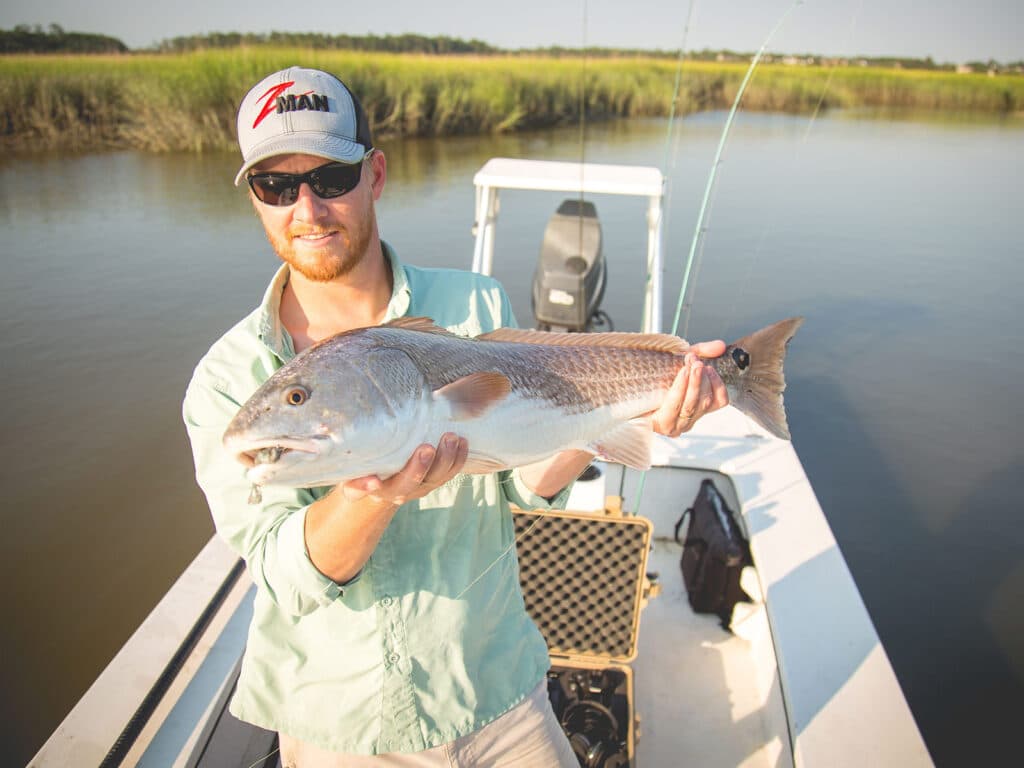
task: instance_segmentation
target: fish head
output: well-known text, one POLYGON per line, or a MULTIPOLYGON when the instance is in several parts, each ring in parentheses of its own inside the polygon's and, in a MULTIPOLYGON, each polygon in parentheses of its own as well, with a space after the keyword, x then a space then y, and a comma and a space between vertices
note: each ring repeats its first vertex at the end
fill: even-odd
POLYGON ((411 386, 391 383, 390 371, 380 366, 380 353, 352 355, 316 347, 304 352, 273 374, 246 402, 228 425, 223 437, 224 447, 247 468, 246 479, 257 485, 282 485, 292 487, 312 487, 333 484, 377 472, 376 461, 393 450, 392 444, 402 438, 404 410, 399 401, 409 401, 411 386))

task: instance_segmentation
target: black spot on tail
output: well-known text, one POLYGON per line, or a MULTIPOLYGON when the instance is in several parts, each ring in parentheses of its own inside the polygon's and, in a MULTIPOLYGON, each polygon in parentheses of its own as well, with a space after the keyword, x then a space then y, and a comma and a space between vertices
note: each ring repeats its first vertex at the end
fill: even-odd
POLYGON ((745 370, 748 366, 750 362, 750 355, 744 350, 738 347, 733 349, 732 353, 732 357, 736 365, 739 370, 745 370))

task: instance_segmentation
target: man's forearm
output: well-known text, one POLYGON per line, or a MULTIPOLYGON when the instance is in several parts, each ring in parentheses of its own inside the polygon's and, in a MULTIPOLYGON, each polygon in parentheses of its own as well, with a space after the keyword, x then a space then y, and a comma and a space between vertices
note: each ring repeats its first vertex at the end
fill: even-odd
POLYGON ((315 567, 327 577, 339 583, 347 582, 356 576, 369 558, 398 508, 396 504, 368 495, 356 500, 348 499, 341 488, 336 488, 331 493, 312 504, 307 510, 305 525, 305 541, 308 554, 315 567))
POLYGON ((420 498, 452 479, 462 469, 468 454, 468 442, 452 433, 445 433, 436 447, 426 444, 419 446, 402 469, 384 481, 376 476, 368 476, 347 482, 307 508, 304 533, 306 550, 312 563, 321 573, 341 584, 355 577, 370 557, 398 508, 405 502, 420 498))
MULTIPOLYGON (((306 547, 311 561, 320 572, 336 582, 343 583, 355 577, 372 554, 398 508, 398 504, 370 495, 354 500, 347 497, 342 488, 336 488, 328 495, 310 505, 306 513, 305 532, 306 547)), ((521 476, 524 483, 533 493, 550 499, 575 480, 593 458, 592 454, 583 451, 572 450, 559 453, 546 460, 522 468, 521 476)))
POLYGON ((567 450, 559 453, 543 461, 522 467, 520 471, 520 476, 524 484, 534 493, 545 498, 551 498, 555 496, 578 477, 594 457, 592 453, 576 450, 567 450))

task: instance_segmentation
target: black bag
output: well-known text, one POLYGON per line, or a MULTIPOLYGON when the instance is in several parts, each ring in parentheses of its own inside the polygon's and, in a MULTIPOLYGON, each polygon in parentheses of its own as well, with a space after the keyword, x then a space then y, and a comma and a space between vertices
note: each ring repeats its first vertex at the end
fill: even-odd
POLYGON ((690 522, 683 548, 681 568, 690 603, 695 612, 717 614, 724 629, 729 630, 733 607, 738 602, 753 602, 740 585, 740 577, 743 566, 753 565, 748 541, 743 537, 734 515, 712 481, 705 478, 692 507, 686 509, 675 526, 675 539, 679 543, 679 531, 686 517, 690 514, 690 522))

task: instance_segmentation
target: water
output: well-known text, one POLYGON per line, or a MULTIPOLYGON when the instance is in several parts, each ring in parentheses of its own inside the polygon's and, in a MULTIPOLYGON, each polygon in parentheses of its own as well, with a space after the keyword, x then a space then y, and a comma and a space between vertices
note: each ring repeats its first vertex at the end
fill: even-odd
MULTIPOLYGON (((1017 483, 1024 470, 1020 399, 1022 316, 1017 305, 1024 283, 1020 190, 1024 169, 1022 122, 887 121, 842 114, 822 118, 740 115, 721 169, 687 334, 690 339, 733 337, 796 312, 808 317, 789 353, 787 404, 794 441, 934 756, 939 765, 977 764, 1015 748, 1016 718, 1024 688, 1024 564, 1017 483)), ((6 494, 0 543, 0 595, 9 617, 2 634, 2 727, 12 764, 24 764, 212 533, 179 418, 180 399, 194 363, 217 336, 255 305, 276 265, 243 193, 231 187, 236 157, 116 154, 8 159, 0 164, 0 230, 4 234, 0 345, 4 368, 2 485, 6 494)), ((378 211, 383 234, 406 260, 426 265, 469 266, 472 251, 473 173, 492 155, 577 160, 576 130, 512 137, 384 142, 390 181, 378 211)), ((710 113, 682 121, 671 155, 673 183, 667 222, 664 326, 669 326, 701 194, 724 116, 710 113)), ((621 331, 639 328, 644 202, 597 196, 611 276, 605 307, 621 331)), ((528 288, 544 224, 562 197, 503 193, 495 274, 506 284, 522 322, 530 317, 528 288)), ((588 127, 587 160, 659 165, 665 155, 663 121, 635 121, 588 127)))

